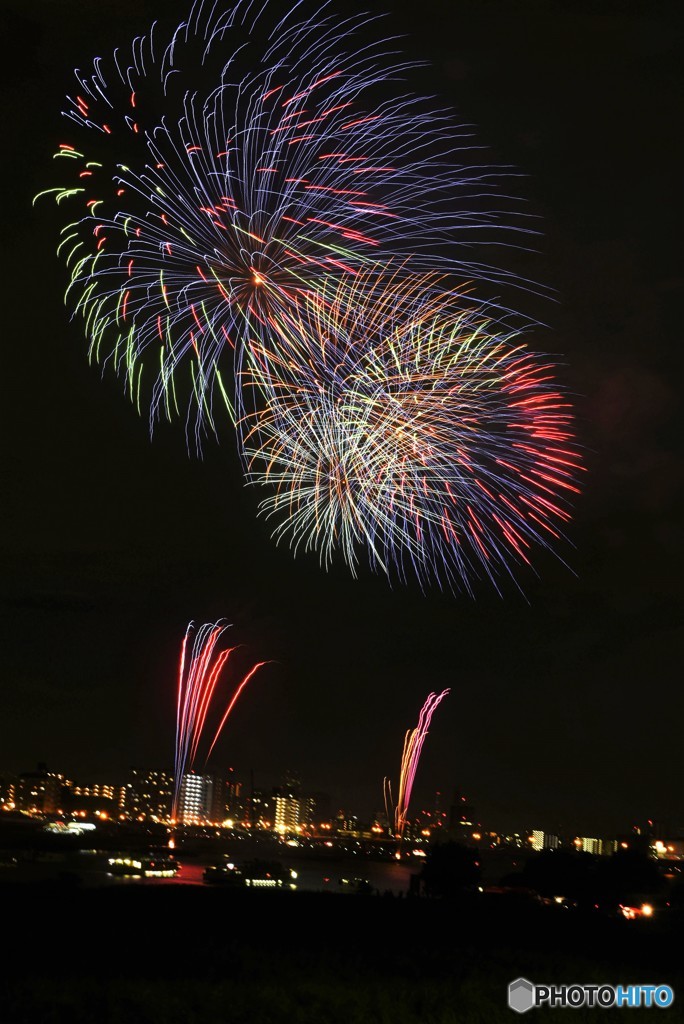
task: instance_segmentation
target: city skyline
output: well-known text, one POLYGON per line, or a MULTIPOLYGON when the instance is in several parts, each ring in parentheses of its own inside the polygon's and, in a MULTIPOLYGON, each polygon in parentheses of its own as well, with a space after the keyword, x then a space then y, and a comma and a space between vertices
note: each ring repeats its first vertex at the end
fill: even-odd
MULTIPOLYGON (((217 811, 223 798, 242 807, 242 820, 248 820, 255 812, 248 809, 252 802, 273 804, 269 812, 273 828, 277 825, 276 800, 282 797, 285 801, 279 813, 282 821, 288 820, 287 800, 290 796, 310 806, 307 821, 332 820, 341 815, 368 824, 383 819, 390 831, 394 828, 392 817, 387 818, 387 807, 381 802, 342 801, 335 792, 322 791, 315 779, 304 779, 290 767, 271 777, 259 776, 252 770, 218 765, 214 762, 185 772, 178 792, 189 792, 187 817, 182 794, 177 819, 180 824, 219 823, 236 815, 217 811)), ((472 834, 529 835, 574 837, 592 834, 603 840, 651 831, 654 835, 684 842, 684 824, 676 809, 660 818, 640 818, 635 814, 618 821, 607 815, 598 827, 589 828, 590 821, 579 810, 563 819, 550 815, 543 819, 521 807, 518 812, 499 818, 490 815, 486 798, 482 802, 478 793, 464 793, 460 785, 452 783, 430 792, 424 786, 419 798, 411 801, 406 820, 412 826, 429 816, 441 825, 452 819, 458 806, 466 813, 472 834)), ((49 779, 70 796, 61 811, 69 817, 71 797, 102 795, 123 809, 124 805, 136 806, 138 780, 152 780, 153 790, 161 786, 163 799, 155 799, 166 810, 154 812, 154 820, 169 822, 174 820, 172 810, 175 777, 172 767, 131 766, 113 775, 92 777, 56 770, 45 762, 38 762, 36 766, 15 771, 0 771, 0 809, 15 810, 8 803, 10 794, 23 785, 22 780, 49 779)), ((57 804, 47 812, 55 814, 57 804)), ((466 829, 464 840, 471 838, 466 829)))
POLYGON ((0 728, 0 769, 38 761, 101 778, 131 763, 172 764, 177 648, 187 622, 227 618, 251 658, 273 660, 238 703, 216 749, 221 759, 273 778, 289 763, 345 803, 382 804, 382 778, 395 770, 402 738, 427 690, 452 689, 430 732, 416 783, 417 804, 449 778, 474 795, 483 817, 552 825, 579 813, 590 836, 600 824, 675 817, 681 805, 678 756, 682 700, 678 679, 681 570, 679 398, 673 164, 667 142, 676 113, 670 79, 675 57, 666 15, 619 9, 605 22, 584 10, 542 12, 532 3, 492 21, 472 3, 445 10, 433 3, 419 25, 410 4, 394 0, 392 24, 409 55, 432 63, 424 78, 502 164, 513 164, 539 229, 539 256, 510 251, 513 268, 558 289, 557 304, 529 296, 530 312, 551 327, 533 331, 533 345, 563 361, 589 469, 563 554, 567 567, 549 554, 500 598, 483 585, 475 600, 395 585, 364 571, 356 582, 341 564, 324 574, 313 555, 296 558, 273 543, 256 513, 256 495, 244 488, 229 429, 201 461, 187 459, 182 427, 160 427, 153 442, 113 382, 88 366, 78 324, 69 324, 62 300, 65 277, 53 251, 57 217, 29 210, 63 129, 56 100, 69 88, 72 67, 148 28, 153 5, 121 3, 115 27, 81 3, 58 15, 9 3, 8 26, 26 42, 28 52, 3 64, 3 97, 17 159, 4 166, 7 223, 2 256, 11 302, 6 311, 6 375, 15 384, 9 397, 3 542, 3 713, 0 728))

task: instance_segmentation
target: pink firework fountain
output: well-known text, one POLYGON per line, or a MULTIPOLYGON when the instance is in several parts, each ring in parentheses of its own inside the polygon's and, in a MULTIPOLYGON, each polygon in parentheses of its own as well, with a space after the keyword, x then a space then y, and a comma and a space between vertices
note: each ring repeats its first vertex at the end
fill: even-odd
POLYGON ((400 854, 400 849, 407 820, 409 803, 423 745, 434 713, 441 702, 451 692, 448 688, 439 693, 430 693, 421 709, 417 726, 406 733, 401 763, 397 804, 393 804, 390 781, 386 777, 384 781, 385 804, 389 821, 393 818, 395 835, 398 841, 397 859, 400 854), (392 815, 389 811, 391 806, 395 807, 392 815))
MULTIPOLYGON (((238 646, 222 647, 221 640, 230 625, 220 620, 218 622, 205 624, 197 629, 192 621, 188 626, 183 641, 179 665, 175 757, 175 781, 172 808, 172 819, 177 821, 182 782, 184 777, 194 766, 216 688, 225 666, 238 646)), ((258 662, 244 675, 234 691, 216 729, 205 759, 205 763, 209 758, 232 710, 245 687, 259 669, 269 662, 258 662)))

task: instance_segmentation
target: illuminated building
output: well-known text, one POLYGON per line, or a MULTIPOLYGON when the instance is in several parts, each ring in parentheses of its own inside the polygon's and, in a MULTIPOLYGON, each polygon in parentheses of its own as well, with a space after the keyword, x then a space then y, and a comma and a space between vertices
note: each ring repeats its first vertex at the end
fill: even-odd
POLYGON ((16 807, 17 787, 17 781, 14 777, 7 775, 0 775, 0 809, 12 810, 16 807))
POLYGON ((15 802, 18 809, 33 813, 43 813, 50 814, 55 813, 61 809, 62 791, 71 784, 62 773, 48 772, 45 763, 39 763, 36 771, 21 773, 18 779, 15 802))
POLYGON ((300 823, 300 815, 301 809, 299 799, 290 796, 280 795, 275 795, 275 830, 279 832, 287 832, 296 831, 300 823))
POLYGON ((346 815, 344 811, 340 810, 334 820, 334 827, 335 831, 338 835, 347 837, 360 835, 360 827, 358 817, 354 815, 346 815))
POLYGON ((300 798, 300 780, 298 775, 291 771, 287 771, 284 784, 280 787, 274 790, 275 807, 274 812, 274 830, 281 833, 294 832, 301 828, 304 816, 302 802, 300 798))
POLYGON ((235 806, 240 789, 240 784, 228 783, 224 775, 213 771, 201 773, 193 771, 186 774, 183 779, 179 796, 178 819, 183 824, 221 824, 229 817, 228 796, 229 787, 232 793, 232 801, 235 806))
POLYGON ((210 822, 218 824, 222 823, 228 815, 227 804, 227 784, 224 776, 212 771, 211 776, 212 783, 211 792, 207 809, 207 817, 210 822))
POLYGON ((180 823, 187 825, 195 825, 204 824, 212 821, 212 809, 214 805, 215 779, 214 775, 190 772, 183 777, 180 790, 177 818, 180 823))
POLYGON ((106 796, 94 795, 87 791, 92 787, 78 787, 80 793, 74 793, 73 787, 63 792, 62 807, 65 813, 75 814, 81 816, 95 815, 101 818, 118 818, 121 808, 120 804, 117 800, 106 796))
POLYGON ((90 785, 73 785, 64 792, 64 809, 73 812, 89 812, 97 814, 101 817, 116 817, 124 805, 125 787, 106 784, 97 783, 90 785))
POLYGON ((548 850, 554 850, 560 848, 561 841, 558 835, 551 833, 547 833, 541 830, 533 830, 528 838, 530 848, 535 851, 548 850))
POLYGON ((124 814, 131 820, 167 821, 170 817, 174 780, 173 775, 166 771, 142 770, 131 768, 123 799, 124 814))
POLYGON ((251 827, 266 829, 272 828, 274 823, 275 809, 275 797, 260 790, 253 790, 250 795, 246 805, 246 819, 251 827))
POLYGON ((600 856, 603 852, 603 843, 601 839, 589 837, 579 837, 580 841, 580 847, 582 851, 590 854, 600 856))
POLYGON ((107 784, 101 784, 98 783, 90 785, 81 785, 73 784, 70 788, 71 794, 76 797, 83 797, 102 798, 107 800, 118 806, 123 805, 124 787, 107 784))
POLYGON ((240 782, 233 781, 229 778, 225 784, 225 810, 227 817, 235 819, 239 818, 243 807, 243 802, 241 798, 242 786, 240 782))
POLYGON ((300 823, 306 827, 313 825, 316 817, 316 802, 314 796, 302 796, 300 799, 300 823))
POLYGON ((540 830, 532 830, 530 845, 532 850, 541 851, 544 847, 544 832, 540 830))

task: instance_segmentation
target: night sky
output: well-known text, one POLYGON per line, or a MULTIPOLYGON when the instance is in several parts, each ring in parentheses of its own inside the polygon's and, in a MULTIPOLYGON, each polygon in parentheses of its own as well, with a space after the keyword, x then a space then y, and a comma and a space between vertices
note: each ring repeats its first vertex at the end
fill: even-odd
POLYGON ((257 493, 244 488, 229 424, 200 460, 188 459, 182 423, 160 427, 153 441, 114 377, 88 365, 81 325, 63 307, 66 272, 55 254, 60 219, 49 200, 32 210, 33 194, 53 184, 51 155, 65 134, 59 114, 74 68, 145 31, 162 8, 184 15, 187 4, 154 0, 33 0, 5 0, 0 15, 0 114, 3 123, 2 372, 4 383, 0 772, 26 770, 40 760, 83 781, 124 780, 128 765, 163 767, 173 760, 176 660, 186 624, 226 617, 249 659, 276 659, 245 691, 220 741, 220 761, 265 787, 295 768, 308 788, 329 791, 338 805, 364 816, 382 805, 382 778, 397 774, 404 734, 430 690, 451 686, 426 743, 411 810, 460 785, 487 826, 578 830, 585 834, 623 829, 650 816, 684 826, 681 798, 682 688, 680 676, 682 579, 680 302, 681 270, 681 42, 675 31, 675 3, 467 0, 388 1, 393 31, 408 33, 404 50, 432 65, 415 79, 472 123, 494 162, 514 164, 524 176, 518 185, 542 231, 536 256, 501 255, 500 261, 556 289, 557 302, 525 297, 525 311, 549 326, 532 332, 529 346, 556 356, 561 380, 573 395, 587 470, 561 559, 538 550, 534 568, 497 595, 485 582, 474 599, 388 583, 366 571, 354 582, 343 564, 325 574, 314 555, 293 557, 256 517, 257 493))

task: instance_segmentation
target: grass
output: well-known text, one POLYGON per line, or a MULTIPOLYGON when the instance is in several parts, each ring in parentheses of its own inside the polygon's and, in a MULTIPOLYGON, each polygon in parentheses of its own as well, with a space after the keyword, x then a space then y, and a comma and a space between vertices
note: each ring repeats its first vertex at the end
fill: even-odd
MULTIPOLYGON (((521 974, 538 983, 671 983, 675 989, 674 1007, 657 1013, 658 1020, 682 1020, 676 996, 680 979, 681 921, 648 929, 535 909, 454 905, 447 903, 308 894, 228 893, 210 890, 132 889, 67 893, 25 891, 2 970, 1 1024, 268 1024, 496 1024, 520 1019, 506 1006, 507 984, 521 974)), ((621 1010, 577 1009, 567 1018, 573 1022, 625 1020, 621 1010)), ((531 1021, 557 1021, 558 1010, 535 1009, 531 1021)), ((653 1020, 653 1010, 631 1009, 629 1021, 653 1020)))

